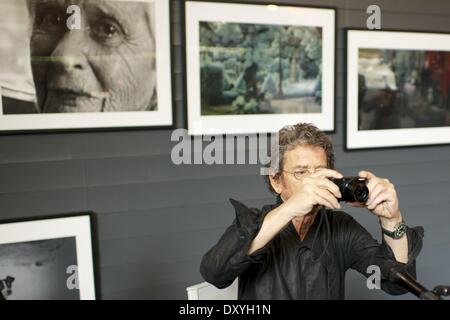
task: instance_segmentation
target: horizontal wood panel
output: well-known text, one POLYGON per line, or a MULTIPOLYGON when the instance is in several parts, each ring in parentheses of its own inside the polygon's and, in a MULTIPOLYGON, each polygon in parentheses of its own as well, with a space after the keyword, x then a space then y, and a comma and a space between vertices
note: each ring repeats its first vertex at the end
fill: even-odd
POLYGON ((74 189, 65 189, 45 191, 39 191, 19 193, 4 194, 0 194, 0 219, 13 219, 46 215, 64 214, 89 210, 86 204, 86 190, 82 188, 76 188, 74 189))
POLYGON ((120 212, 108 214, 101 214, 98 218, 100 239, 111 239, 147 236, 147 235, 164 234, 202 230, 210 228, 220 228, 231 223, 234 218, 234 209, 230 203, 215 203, 196 206, 189 206, 185 205, 178 207, 173 207, 134 212, 120 212), (162 224, 166 228, 161 228, 162 224))
MULTIPOLYGON (((138 211, 133 211, 98 214, 99 231, 99 237, 101 241, 157 235, 184 232, 190 232, 194 233, 209 228, 216 228, 225 230, 235 217, 234 210, 229 202, 211 204, 176 207, 138 211), (160 225, 167 226, 163 230, 160 225)), ((413 226, 419 225, 424 227, 426 231, 450 225, 450 216, 448 212, 450 201, 448 199, 439 203, 425 203, 418 205, 409 205, 401 200, 400 203, 404 218, 413 226)), ((378 223, 371 218, 366 219, 366 209, 351 209, 344 205, 344 211, 348 211, 359 221, 369 228, 373 227, 374 233, 378 233, 379 229, 378 223)), ((274 203, 273 199, 259 200, 258 203, 246 201, 243 203, 249 207, 261 208, 263 204, 274 203)))
MULTIPOLYGON (((162 284, 144 288, 142 287, 137 287, 132 290, 120 290, 120 288, 112 292, 105 292, 102 297, 107 300, 163 300, 167 299, 174 300, 187 300, 187 293, 186 288, 190 286, 190 282, 184 281, 178 282, 172 281, 169 279, 164 283, 162 284)), ((193 283, 203 282, 202 281, 198 281, 193 283)))
POLYGON ((102 282, 102 288, 105 292, 117 290, 118 287, 122 290, 130 290, 141 287, 150 287, 160 285, 169 282, 185 282, 187 287, 193 283, 187 280, 191 274, 199 273, 199 269, 201 256, 194 256, 181 261, 176 261, 168 263, 147 264, 143 263, 139 263, 135 264, 131 263, 118 266, 106 267, 101 268, 103 277, 107 279, 114 279, 114 281, 106 281, 102 282))
POLYGON ((0 194, 8 193, 34 191, 54 189, 66 189, 86 186, 84 165, 82 161, 52 161, 50 162, 35 162, 12 164, 4 165, 0 165, 0 194))
MULTIPOLYGON (((173 165, 170 155, 153 155, 155 156, 104 158, 97 159, 66 161, 34 162, 5 165, 0 165, 0 193, 8 193, 46 190, 67 188, 107 186, 122 184, 156 183, 173 181, 222 177, 258 176, 261 165, 200 165, 190 164, 173 165)), ((450 146, 448 147, 429 147, 421 148, 422 153, 413 148, 393 149, 387 154, 385 150, 371 150, 355 152, 345 152, 340 148, 336 148, 336 168, 344 174, 352 175, 361 169, 369 169, 380 176, 384 176, 400 183, 413 183, 443 180, 448 180, 450 169, 450 146), (428 170, 432 165, 436 169, 432 171, 428 170)), ((189 156, 192 160, 198 156, 193 153, 189 156)), ((225 153, 223 159, 227 153, 232 155, 231 151, 225 153)), ((245 154, 248 158, 248 148, 245 154)))
POLYGON ((177 260, 180 256, 195 255, 202 255, 215 243, 223 232, 223 228, 208 228, 208 229, 195 232, 184 232, 144 237, 140 237, 105 241, 101 241, 99 245, 101 252, 101 267, 115 265, 120 265, 124 263, 143 263, 150 264, 160 261, 177 260))

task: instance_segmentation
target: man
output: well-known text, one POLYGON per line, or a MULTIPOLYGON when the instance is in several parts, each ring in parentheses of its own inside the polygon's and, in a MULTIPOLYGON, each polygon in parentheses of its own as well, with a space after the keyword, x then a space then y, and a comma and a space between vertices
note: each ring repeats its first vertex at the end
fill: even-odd
MULTIPOLYGON (((387 180, 376 176, 368 171, 360 171, 359 176, 367 179, 369 198, 364 204, 352 202, 351 206, 363 206, 379 218, 380 224, 385 233, 381 245, 357 222, 349 215, 339 210, 341 206, 337 199, 341 197, 339 188, 327 178, 342 178, 341 174, 334 170, 334 157, 332 143, 326 135, 310 124, 299 124, 279 130, 279 149, 272 153, 272 159, 279 158, 279 170, 272 172, 268 178, 269 188, 278 195, 276 204, 264 206, 261 210, 248 208, 241 203, 231 199, 236 211, 236 218, 218 242, 203 258, 200 269, 204 279, 219 288, 225 288, 239 276, 238 299, 344 299, 345 271, 351 267, 368 277, 367 268, 372 265, 382 268, 395 263, 404 264, 407 271, 415 276, 415 260, 422 246, 423 228, 407 228, 406 234, 401 232, 404 228, 403 219, 394 185, 387 180), (398 231, 396 236, 392 235, 392 231, 398 231)), ((392 294, 406 294, 406 289, 388 281, 384 275, 381 280, 382 289, 392 294)))
POLYGON ((123 2, 99 0, 76 0, 72 1, 60 0, 27 0, 32 23, 30 44, 32 73, 36 89, 39 112, 49 113, 80 112, 143 111, 156 109, 155 43, 153 29, 153 11, 150 4, 143 2, 123 2), (68 26, 69 19, 79 19, 79 28, 74 23, 75 29, 68 26), (66 13, 70 5, 78 6, 79 12, 66 13))

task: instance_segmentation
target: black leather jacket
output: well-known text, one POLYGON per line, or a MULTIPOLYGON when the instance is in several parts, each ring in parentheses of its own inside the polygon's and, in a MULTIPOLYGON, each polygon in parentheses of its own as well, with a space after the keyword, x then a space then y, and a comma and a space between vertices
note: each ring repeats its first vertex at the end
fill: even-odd
MULTIPOLYGON (((302 242, 292 223, 290 223, 262 248, 250 255, 246 254, 250 244, 258 233, 265 215, 281 203, 278 199, 277 204, 264 206, 261 210, 248 208, 238 201, 230 199, 236 211, 236 218, 217 243, 204 256, 201 263, 200 271, 205 280, 219 288, 226 288, 239 276, 238 299, 345 299, 345 271, 351 267, 367 277, 371 275, 367 270, 368 266, 373 265, 382 266, 381 288, 388 293, 395 295, 403 294, 407 292, 404 288, 389 281, 383 271, 383 266, 396 260, 391 249, 384 240, 380 244, 351 216, 344 212, 321 209, 302 242)), ((416 276, 415 260, 422 248, 423 227, 409 228, 407 232, 409 251, 409 259, 406 268, 412 275, 416 276)))

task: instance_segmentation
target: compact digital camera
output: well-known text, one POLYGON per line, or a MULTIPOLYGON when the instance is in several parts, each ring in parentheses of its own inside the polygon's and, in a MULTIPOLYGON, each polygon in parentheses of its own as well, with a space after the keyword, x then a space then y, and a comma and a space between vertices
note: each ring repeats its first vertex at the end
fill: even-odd
POLYGON ((367 179, 359 177, 344 177, 339 179, 335 178, 331 178, 329 179, 339 187, 342 197, 338 199, 339 201, 356 202, 365 203, 369 196, 369 191, 366 185, 367 183, 367 179))

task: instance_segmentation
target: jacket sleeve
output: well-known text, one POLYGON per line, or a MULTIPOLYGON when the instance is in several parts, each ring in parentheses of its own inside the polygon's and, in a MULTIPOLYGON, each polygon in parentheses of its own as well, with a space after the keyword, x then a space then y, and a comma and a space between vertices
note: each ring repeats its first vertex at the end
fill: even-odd
POLYGON ((409 274, 416 278, 416 259, 420 252, 422 247, 422 239, 425 231, 420 227, 408 228, 407 232, 408 248, 408 262, 404 264, 397 262, 394 254, 392 250, 385 240, 383 235, 381 244, 372 237, 367 230, 362 227, 358 222, 351 218, 347 226, 349 229, 345 231, 347 247, 346 254, 346 262, 347 266, 352 268, 367 277, 373 273, 368 273, 367 268, 372 265, 379 266, 381 273, 381 289, 392 295, 400 295, 409 292, 404 287, 388 280, 387 267, 396 264, 404 265, 409 274))
POLYGON ((260 229, 265 215, 264 211, 256 209, 250 209, 241 203, 233 199, 229 200, 234 207, 236 216, 231 226, 229 226, 216 245, 213 246, 203 257, 200 267, 200 273, 206 281, 221 289, 231 285, 233 281, 253 263, 261 263, 264 259, 267 245, 251 254, 247 255, 248 250, 251 243, 258 233, 260 229))

